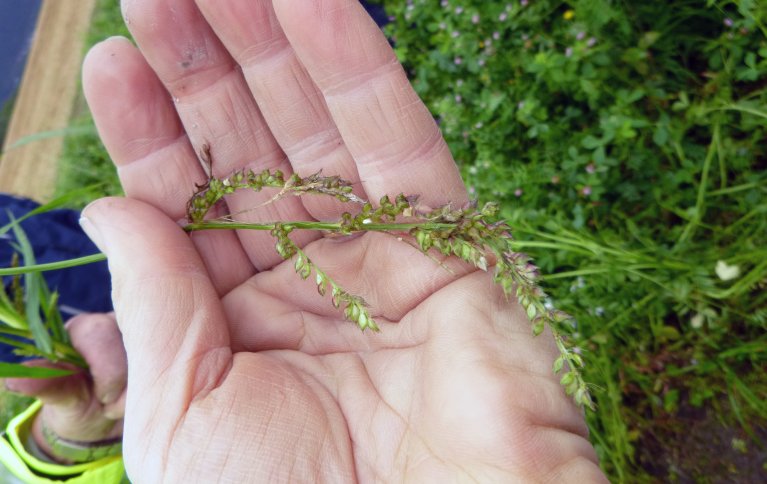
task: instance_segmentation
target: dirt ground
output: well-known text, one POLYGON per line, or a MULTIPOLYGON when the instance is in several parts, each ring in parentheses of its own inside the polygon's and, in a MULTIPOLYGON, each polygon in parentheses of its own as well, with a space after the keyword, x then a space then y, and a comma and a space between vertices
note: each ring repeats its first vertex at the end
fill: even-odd
MULTIPOLYGON (((752 483, 767 482, 767 449, 754 442, 735 420, 734 416, 729 422, 722 421, 711 408, 702 407, 698 408, 687 405, 666 420, 656 419, 653 428, 644 429, 637 447, 638 464, 661 482, 687 484, 752 483)), ((727 398, 723 396, 717 403, 720 415, 734 415, 727 398)), ((757 425, 751 429, 758 442, 767 442, 767 428, 757 425)))

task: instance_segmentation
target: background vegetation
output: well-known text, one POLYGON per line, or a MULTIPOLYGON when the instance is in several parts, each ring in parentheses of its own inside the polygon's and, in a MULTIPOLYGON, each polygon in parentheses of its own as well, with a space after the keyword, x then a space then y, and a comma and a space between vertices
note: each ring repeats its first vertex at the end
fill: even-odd
POLYGON ((767 382, 762 374, 767 354, 765 290, 767 283, 767 186, 765 141, 767 121, 767 2, 698 0, 631 2, 601 0, 488 2, 479 0, 384 1, 393 22, 386 29, 417 90, 438 118, 469 185, 480 199, 502 199, 506 216, 544 272, 554 302, 577 319, 572 335, 587 361, 586 380, 593 383, 598 409, 587 417, 604 468, 614 481, 754 479, 767 474, 767 456, 764 452, 767 382))
MULTIPOLYGON (((554 304, 576 316, 570 337, 586 359, 585 378, 592 383, 597 410, 586 415, 603 468, 614 482, 676 481, 683 482, 759 481, 767 475, 767 381, 762 374, 767 361, 767 173, 767 3, 756 0, 689 0, 630 2, 614 0, 383 0, 391 21, 386 29, 417 90, 439 121, 473 194, 482 200, 500 200, 517 237, 541 267, 554 304)), ((72 135, 66 144, 61 192, 106 179, 105 194, 120 191, 95 133, 72 135)), ((115 2, 103 1, 90 38, 93 42, 123 30, 115 2)), ((93 123, 85 111, 73 124, 80 126, 93 123)))

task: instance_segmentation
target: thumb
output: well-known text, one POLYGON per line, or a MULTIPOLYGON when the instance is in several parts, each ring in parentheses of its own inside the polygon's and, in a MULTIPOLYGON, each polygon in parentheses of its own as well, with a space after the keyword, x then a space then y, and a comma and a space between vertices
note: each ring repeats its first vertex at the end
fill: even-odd
POLYGON ((82 213, 81 226, 98 247, 106 254, 112 279, 112 295, 117 321, 122 335, 128 362, 128 388, 125 418, 136 418, 135 428, 142 428, 151 418, 163 422, 170 427, 180 418, 192 399, 202 396, 215 387, 229 367, 232 358, 228 331, 220 301, 200 257, 190 239, 178 225, 159 210, 140 201, 124 198, 107 198, 92 202, 82 213))

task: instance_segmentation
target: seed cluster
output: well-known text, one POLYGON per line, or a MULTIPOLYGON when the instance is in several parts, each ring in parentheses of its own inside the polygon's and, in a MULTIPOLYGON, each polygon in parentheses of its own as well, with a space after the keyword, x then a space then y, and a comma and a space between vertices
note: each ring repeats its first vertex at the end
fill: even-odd
POLYGON ((323 296, 330 291, 333 306, 343 310, 345 318, 362 328, 377 331, 378 327, 362 297, 348 293, 309 258, 306 253, 291 240, 290 233, 297 229, 322 230, 344 235, 368 231, 380 231, 401 237, 407 234, 414 239, 417 247, 426 255, 435 250, 446 256, 455 256, 484 271, 493 270, 494 281, 501 286, 507 296, 516 297, 531 322, 534 335, 540 335, 548 325, 561 355, 554 362, 554 373, 567 369, 560 382, 579 405, 593 408, 593 403, 579 369, 583 366, 583 359, 567 347, 562 328, 571 317, 563 312, 545 307, 546 295, 537 283, 539 276, 538 270, 529 257, 514 250, 510 227, 502 221, 494 221, 500 211, 496 203, 488 203, 480 208, 474 203, 460 208, 449 205, 425 211, 418 208, 417 197, 400 194, 393 201, 387 196, 382 197, 375 206, 352 194, 352 184, 336 176, 324 176, 318 173, 305 177, 293 174, 286 180, 282 172, 266 170, 256 173, 250 170, 236 172, 225 178, 211 177, 206 184, 198 187, 188 204, 189 230, 229 228, 268 230, 275 239, 275 250, 285 260, 294 259, 294 270, 304 280, 314 274, 318 292, 323 296), (231 216, 205 221, 208 211, 226 195, 245 188, 258 191, 271 187, 279 190, 273 201, 285 196, 312 194, 331 196, 343 202, 353 202, 362 205, 356 213, 344 212, 337 222, 282 221, 265 224, 235 222, 231 216))

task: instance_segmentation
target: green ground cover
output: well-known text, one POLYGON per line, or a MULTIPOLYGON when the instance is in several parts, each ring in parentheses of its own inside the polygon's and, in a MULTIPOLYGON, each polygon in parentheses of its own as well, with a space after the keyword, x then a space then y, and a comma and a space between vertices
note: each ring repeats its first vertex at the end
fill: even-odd
MULTIPOLYGON (((82 93, 76 101, 73 118, 70 127, 72 134, 65 136, 59 168, 56 190, 56 196, 62 196, 86 186, 94 186, 95 192, 102 196, 123 194, 114 169, 93 125, 93 120, 82 93)), ((91 25, 86 40, 86 49, 111 36, 120 35, 130 38, 130 35, 123 21, 118 0, 98 0, 91 25)), ((82 207, 91 200, 82 197, 76 205, 82 207)))
POLYGON ((629 2, 602 0, 489 2, 478 0, 384 1, 394 21, 387 30, 419 93, 437 117, 468 182, 480 199, 502 199, 506 216, 541 268, 555 304, 576 316, 572 336, 587 362, 585 378, 593 384, 598 408, 587 417, 604 468, 614 481, 751 479, 767 474, 764 440, 767 420, 767 382, 761 373, 767 358, 767 294, 767 186, 765 140, 767 129, 767 6, 764 2, 700 0, 629 2))
MULTIPOLYGON (((570 337, 586 359, 585 378, 592 383, 597 409, 587 414, 592 437, 606 472, 614 482, 755 482, 767 474, 767 382, 762 373, 767 361, 767 147, 767 3, 754 0, 695 0, 631 2, 612 0, 507 0, 387 0, 382 2, 394 21, 386 29, 415 86, 440 123, 471 190, 481 200, 500 200, 519 241, 542 269, 553 303, 576 317, 570 337)), ((104 194, 120 191, 96 133, 70 135, 66 142, 59 193, 105 180, 104 194)), ((124 31, 115 2, 102 1, 90 42, 124 31)), ((91 125, 86 112, 73 125, 91 125)))

